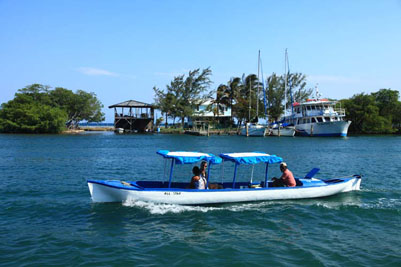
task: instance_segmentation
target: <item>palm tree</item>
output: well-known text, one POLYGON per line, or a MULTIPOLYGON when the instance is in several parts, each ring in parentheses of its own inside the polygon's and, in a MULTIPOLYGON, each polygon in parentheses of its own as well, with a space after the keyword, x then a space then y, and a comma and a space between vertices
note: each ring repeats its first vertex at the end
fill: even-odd
POLYGON ((237 77, 231 79, 228 85, 228 93, 229 99, 232 109, 232 114, 237 118, 239 127, 245 119, 247 122, 250 118, 254 118, 258 116, 254 116, 256 113, 255 108, 252 102, 255 103, 256 99, 256 94, 259 83, 256 74, 251 74, 245 77, 245 73, 241 78, 237 77))
POLYGON ((253 104, 260 101, 260 96, 257 96, 258 88, 260 84, 256 74, 250 74, 244 78, 243 79, 243 85, 241 94, 248 102, 248 121, 257 120, 258 116, 258 112, 256 109, 256 105, 257 107, 259 103, 257 104, 253 104))
POLYGON ((216 98, 212 100, 210 105, 207 108, 208 111, 212 111, 215 117, 219 117, 220 112, 222 112, 224 115, 224 108, 228 106, 229 102, 229 98, 227 93, 228 91, 227 86, 223 84, 220 84, 216 90, 216 98))
POLYGON ((217 108, 217 116, 219 116, 219 112, 222 111, 224 114, 224 107, 228 106, 229 102, 228 87, 227 85, 222 84, 217 88, 216 95, 215 104, 217 105, 216 110, 217 108))
POLYGON ((242 84, 241 78, 239 77, 233 77, 235 78, 231 78, 229 82, 228 81, 227 92, 228 98, 231 110, 231 116, 230 120, 232 123, 233 119, 233 115, 234 111, 233 108, 233 104, 236 99, 236 98, 241 90, 242 84))

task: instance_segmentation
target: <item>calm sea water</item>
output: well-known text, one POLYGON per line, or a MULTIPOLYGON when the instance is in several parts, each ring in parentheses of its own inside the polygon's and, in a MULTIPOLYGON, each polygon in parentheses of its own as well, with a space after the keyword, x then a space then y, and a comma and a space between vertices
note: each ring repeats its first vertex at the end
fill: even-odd
MULTIPOLYGON (((0 265, 5 266, 108 266, 193 265, 248 266, 285 265, 344 266, 401 265, 401 136, 380 136, 337 138, 247 138, 235 136, 200 137, 169 135, 116 135, 112 133, 89 133, 80 135, 0 135, 0 265), (317 177, 340 177, 352 174, 363 174, 362 190, 321 199, 282 201, 271 201, 255 203, 205 206, 185 206, 137 203, 95 204, 91 202, 85 179, 141 179, 156 180, 163 179, 164 161, 155 153, 158 149, 203 151, 217 154, 224 152, 263 151, 283 157, 296 176, 303 176, 313 167, 322 168, 317 177)), ((233 168, 227 164, 223 167, 214 167, 211 173, 213 181, 230 180, 233 168)), ((176 180, 189 181, 191 166, 176 167, 176 180)), ((251 168, 241 166, 240 180, 248 181, 251 168)), ((263 179, 263 169, 255 168, 254 181, 263 179)), ((278 166, 271 166, 270 176, 279 176, 278 166)))

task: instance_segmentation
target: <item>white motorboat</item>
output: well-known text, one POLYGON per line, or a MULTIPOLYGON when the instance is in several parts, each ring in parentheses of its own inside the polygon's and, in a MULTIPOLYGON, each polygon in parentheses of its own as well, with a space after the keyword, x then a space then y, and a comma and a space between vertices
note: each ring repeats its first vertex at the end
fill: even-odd
POLYGON ((271 129, 271 135, 275 136, 292 137, 294 136, 296 131, 294 126, 289 126, 285 127, 275 128, 271 129))
POLYGON ((272 200, 295 199, 324 197, 336 194, 360 189, 361 176, 355 175, 344 178, 317 179, 312 177, 319 169, 314 169, 306 176, 302 178, 297 178, 297 187, 272 187, 272 183, 268 181, 268 172, 269 164, 280 163, 282 159, 274 155, 259 152, 241 153, 224 153, 217 157, 211 154, 195 152, 173 152, 161 150, 156 153, 171 161, 170 173, 168 181, 131 181, 109 180, 87 180, 89 189, 93 202, 114 202, 137 201, 190 205, 241 202, 272 200), (210 166, 213 164, 219 164, 224 160, 235 164, 233 180, 230 182, 225 182, 220 184, 223 189, 189 189, 189 183, 172 182, 174 166, 182 164, 193 164, 203 160, 208 161, 208 171, 207 184, 209 184, 210 172, 210 166), (238 168, 243 164, 256 164, 258 163, 265 164, 266 168, 264 180, 256 183, 252 180, 248 182, 240 182, 236 181, 238 168))
POLYGON ((294 126, 292 125, 283 124, 279 123, 280 124, 276 124, 276 126, 270 129, 270 135, 275 136, 293 137, 294 136, 296 131, 294 126))
POLYGON ((124 133, 124 129, 122 128, 115 128, 114 132, 116 133, 120 133, 120 134, 124 133))
POLYGON ((264 125, 249 123, 247 123, 248 129, 248 135, 247 134, 247 128, 246 126, 241 128, 241 135, 246 136, 256 136, 262 137, 265 136, 266 132, 266 128, 264 125))

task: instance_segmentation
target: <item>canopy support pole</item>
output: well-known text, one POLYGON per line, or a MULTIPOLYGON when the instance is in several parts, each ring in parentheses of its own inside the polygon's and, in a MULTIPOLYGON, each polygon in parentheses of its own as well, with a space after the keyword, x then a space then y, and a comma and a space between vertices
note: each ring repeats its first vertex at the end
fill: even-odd
POLYGON ((221 168, 221 173, 220 171, 221 179, 221 184, 223 184, 224 172, 224 160, 225 162, 224 158, 222 161, 221 168))
POLYGON ((265 176, 265 188, 269 187, 268 186, 268 169, 269 165, 270 164, 266 163, 265 176))
POLYGON ((236 162, 235 164, 234 175, 233 179, 233 183, 232 187, 234 190, 235 187, 236 177, 238 164, 236 162))
POLYGON ((208 165, 207 176, 207 180, 205 189, 208 189, 209 180, 210 172, 211 164, 212 164, 209 160, 208 165))
POLYGON ((254 164, 252 165, 251 178, 250 182, 252 185, 253 181, 254 169, 255 164, 254 166, 254 164))
POLYGON ((168 188, 171 188, 172 177, 174 165, 174 159, 172 159, 170 170, 170 174, 168 188))
POLYGON ((164 168, 163 177, 163 181, 167 180, 166 179, 166 175, 167 163, 167 158, 165 158, 164 161, 164 168))

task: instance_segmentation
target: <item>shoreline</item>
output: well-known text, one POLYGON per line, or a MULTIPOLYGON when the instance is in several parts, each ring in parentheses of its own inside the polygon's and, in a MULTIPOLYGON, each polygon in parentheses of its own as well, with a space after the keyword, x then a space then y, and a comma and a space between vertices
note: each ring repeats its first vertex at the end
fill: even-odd
MULTIPOLYGON (((208 134, 207 131, 200 131, 186 130, 179 128, 170 128, 166 129, 162 127, 159 132, 157 131, 152 131, 138 134, 175 134, 182 135, 205 136, 211 135, 224 136, 228 136, 239 135, 237 131, 232 129, 214 130, 210 130, 208 134)), ((85 132, 113 132, 115 131, 114 127, 95 127, 80 127, 75 130, 67 130, 60 133, 62 134, 77 134, 85 132)), ((347 137, 360 136, 400 136, 401 133, 379 134, 357 133, 348 133, 347 137)), ((136 134, 134 133, 122 133, 125 134, 136 134)), ((300 137, 299 135, 294 137, 300 137)))
MULTIPOLYGON (((181 128, 160 128, 160 131, 152 131, 138 134, 168 134, 166 135, 173 134, 182 135, 205 136, 210 136, 214 135, 219 136, 228 136, 239 135, 236 129, 231 129, 209 130, 209 132, 205 131, 196 131, 188 129, 185 130, 181 128)), ((101 127, 93 126, 81 126, 76 129, 68 129, 59 133, 60 134, 80 134, 86 132, 113 132, 115 131, 114 127, 106 126, 99 126, 101 127)), ((347 137, 368 136, 400 136, 401 133, 376 134, 363 133, 348 133, 347 137)), ((28 134, 30 133, 0 133, 1 134, 28 134)), ((121 133, 124 134, 136 134, 134 133, 121 133)), ((42 133, 45 134, 52 134, 50 133, 42 133)), ((36 133, 31 133, 32 134, 36 133)))

